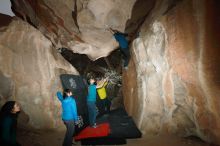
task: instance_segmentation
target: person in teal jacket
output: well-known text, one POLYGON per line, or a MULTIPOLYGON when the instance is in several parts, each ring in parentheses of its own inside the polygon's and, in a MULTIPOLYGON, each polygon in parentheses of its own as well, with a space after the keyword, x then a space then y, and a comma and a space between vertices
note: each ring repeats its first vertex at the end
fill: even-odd
POLYGON ((66 132, 65 137, 63 141, 63 146, 72 146, 73 137, 75 130, 75 124, 77 124, 78 120, 77 108, 75 100, 72 95, 72 93, 70 89, 66 89, 65 91, 64 89, 63 96, 61 92, 57 92, 57 96, 60 101, 62 105, 62 119, 67 129, 66 132))
POLYGON ((18 113, 20 112, 20 108, 19 104, 15 101, 7 101, 2 107, 0 113, 0 145, 3 146, 22 146, 18 143, 17 143, 16 139, 17 121, 18 113))
POLYGON ((98 113, 97 114, 96 103, 96 99, 97 93, 96 89, 103 87, 103 86, 105 82, 102 81, 100 84, 95 85, 96 81, 92 76, 89 80, 88 93, 87 98, 87 102, 89 117, 89 123, 91 127, 95 128, 97 127, 96 122, 96 117, 98 113))

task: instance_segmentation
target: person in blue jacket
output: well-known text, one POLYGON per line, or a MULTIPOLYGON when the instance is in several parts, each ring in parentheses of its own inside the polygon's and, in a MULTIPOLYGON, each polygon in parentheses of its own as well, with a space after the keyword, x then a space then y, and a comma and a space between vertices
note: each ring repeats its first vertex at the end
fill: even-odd
POLYGON ((73 137, 75 130, 75 124, 77 124, 78 120, 77 108, 75 100, 72 96, 72 93, 70 89, 65 89, 63 93, 63 96, 61 92, 57 92, 57 96, 60 101, 62 105, 62 119, 67 129, 66 132, 65 137, 63 141, 63 146, 72 146, 73 137))
POLYGON ((119 44, 120 52, 122 53, 122 57, 124 62, 124 68, 127 69, 130 57, 129 47, 128 40, 127 41, 126 36, 128 36, 128 34, 120 32, 117 30, 110 28, 109 29, 110 33, 111 32, 118 43, 119 44))
POLYGON ((2 107, 0 113, 0 146, 22 146, 18 143, 17 143, 16 139, 17 121, 18 113, 20 112, 20 108, 19 104, 15 101, 7 101, 2 107))

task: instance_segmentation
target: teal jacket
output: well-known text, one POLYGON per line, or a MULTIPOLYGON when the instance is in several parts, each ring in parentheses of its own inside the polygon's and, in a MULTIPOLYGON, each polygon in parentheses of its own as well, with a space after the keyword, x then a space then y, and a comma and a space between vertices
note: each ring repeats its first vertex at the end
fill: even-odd
POLYGON ((87 102, 96 102, 96 97, 97 93, 96 89, 96 85, 92 84, 90 85, 89 85, 88 89, 87 102))
POLYGON ((16 135, 17 123, 17 119, 16 115, 9 115, 7 116, 2 119, 0 127, 1 131, 0 136, 1 136, 0 140, 1 138, 1 143, 3 143, 7 145, 16 145, 16 135))
POLYGON ((77 108, 76 103, 74 98, 70 96, 65 98, 63 98, 63 96, 61 92, 57 92, 57 96, 60 101, 62 104, 62 119, 65 121, 72 120, 77 121, 78 119, 77 108))
POLYGON ((128 47, 128 42, 125 36, 125 34, 119 33, 115 33, 114 36, 117 41, 118 42, 121 49, 127 49, 128 47))

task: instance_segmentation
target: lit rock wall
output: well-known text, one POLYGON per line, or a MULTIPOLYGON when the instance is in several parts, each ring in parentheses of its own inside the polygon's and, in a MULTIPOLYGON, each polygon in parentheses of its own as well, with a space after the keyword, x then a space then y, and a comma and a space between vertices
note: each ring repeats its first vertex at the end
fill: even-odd
POLYGON ((61 125, 61 118, 60 114, 61 110, 60 104, 55 95, 57 90, 62 90, 59 75, 65 73, 78 74, 78 73, 52 46, 51 42, 46 38, 37 30, 31 26, 27 23, 22 21, 19 19, 14 19, 8 26, 0 28, 1 32, 0 37, 0 101, 1 105, 7 100, 14 100, 18 101, 21 105, 23 112, 28 116, 29 122, 25 120, 26 124, 27 124, 36 128, 54 128, 61 125))
POLYGON ((72 50, 75 53, 84 54, 88 55, 89 59, 95 60, 101 57, 105 57, 118 47, 111 33, 107 30, 110 26, 121 31, 125 29, 127 20, 131 17, 132 8, 136 0, 69 0, 12 0, 12 8, 15 14, 35 27, 41 31, 48 39, 52 41, 53 45, 57 47, 65 47, 72 50))
POLYGON ((138 37, 134 41, 131 46, 132 58, 129 64, 129 69, 123 73, 123 83, 124 102, 127 110, 134 118, 137 124, 144 134, 153 135, 164 133, 169 133, 181 136, 187 136, 194 135, 199 137, 206 141, 218 144, 220 144, 220 117, 219 113, 220 93, 220 70, 219 66, 220 60, 220 35, 219 22, 220 12, 220 2, 216 0, 207 1, 203 0, 180 0, 174 1, 158 0, 154 8, 147 18, 142 26, 138 37))

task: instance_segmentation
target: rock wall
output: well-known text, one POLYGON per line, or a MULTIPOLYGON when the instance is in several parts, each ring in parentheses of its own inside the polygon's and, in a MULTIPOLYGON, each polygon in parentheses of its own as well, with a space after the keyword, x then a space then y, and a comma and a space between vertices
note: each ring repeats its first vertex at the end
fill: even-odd
MULTIPOLYGON (((152 1, 142 0, 104 0, 71 0, 12 0, 12 6, 14 13, 26 22, 17 19, 1 25, 0 46, 0 93, 1 101, 12 99, 18 100, 21 104, 25 113, 30 117, 30 125, 35 127, 46 128, 58 127, 60 120, 60 105, 55 96, 55 92, 60 88, 59 74, 64 73, 70 73, 77 74, 77 71, 60 56, 56 49, 62 47, 70 48, 74 53, 85 54, 94 60, 107 55, 112 51, 117 48, 117 44, 110 33, 105 29, 111 26, 122 31, 138 31, 137 37, 131 44, 132 57, 129 64, 129 69, 123 71, 123 85, 124 103, 128 112, 134 119, 144 134, 155 135, 163 133, 175 134, 181 136, 197 136, 206 141, 220 144, 220 128, 219 103, 220 70, 218 66, 220 62, 219 52, 220 32, 219 26, 220 2, 216 0, 156 0, 152 1), (36 28, 30 27, 27 22, 36 28)), ((5 19, 5 15, 0 17, 5 19)))
POLYGON ((6 100, 14 100, 18 101, 21 105, 23 112, 28 116, 29 122, 25 121, 26 122, 22 124, 28 124, 36 128, 54 128, 59 126, 61 122, 61 118, 60 113, 61 111, 60 104, 55 95, 57 90, 61 90, 61 83, 59 77, 60 74, 65 73, 78 74, 78 72, 66 61, 63 58, 52 46, 51 42, 46 38, 37 30, 31 26, 27 23, 22 21, 19 19, 14 18, 14 19, 8 26, 0 28, 1 33, 0 36, 0 94, 0 101, 2 105, 6 100))
POLYGON ((220 63, 219 38, 220 31, 219 26, 220 2, 216 0, 207 1, 203 0, 175 0, 171 1, 167 0, 157 0, 156 5, 147 18, 142 26, 138 37, 133 42, 131 46, 132 54, 132 58, 129 64, 129 70, 123 73, 124 86, 123 86, 125 105, 129 114, 133 116, 136 122, 144 134, 157 135, 157 134, 166 133, 176 134, 180 136, 188 136, 192 135, 197 136, 206 141, 218 144, 220 144, 220 117, 219 113, 220 77, 220 71, 218 65, 220 63))
POLYGON ((107 30, 110 26, 123 32, 126 26, 126 22, 131 16, 132 9, 134 4, 136 0, 93 0, 67 0, 63 1, 59 0, 11 0, 12 4, 12 9, 17 16, 18 16, 41 31, 48 39, 52 41, 53 45, 57 47, 64 47, 70 49, 75 53, 84 54, 88 55, 90 59, 95 60, 99 58, 108 56, 111 52, 117 48, 117 44, 111 34, 111 33, 107 30))

